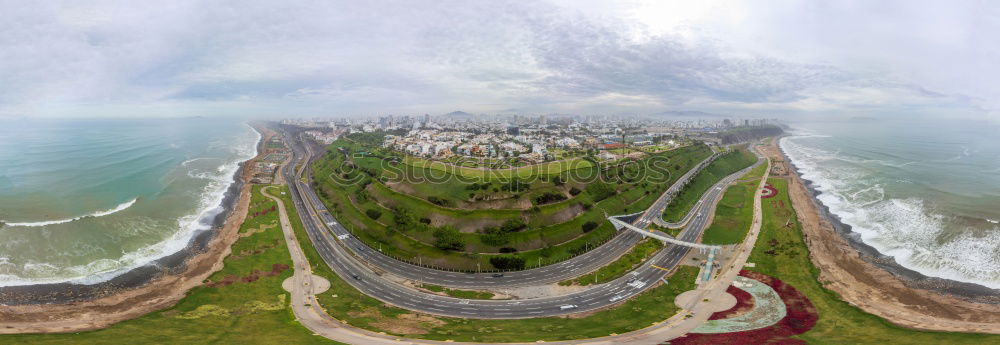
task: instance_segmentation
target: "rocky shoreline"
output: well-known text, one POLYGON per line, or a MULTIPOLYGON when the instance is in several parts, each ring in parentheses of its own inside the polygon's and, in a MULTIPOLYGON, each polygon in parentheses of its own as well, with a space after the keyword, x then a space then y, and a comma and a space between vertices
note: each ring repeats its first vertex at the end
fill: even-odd
MULTIPOLYGON (((0 319, 5 321, 0 330, 0 334, 22 333, 73 332, 102 328, 114 323, 137 317, 175 304, 192 288, 199 285, 209 276, 222 268, 222 261, 229 253, 238 231, 245 218, 250 199, 250 185, 246 183, 245 170, 251 159, 242 163, 233 176, 234 181, 226 191, 222 203, 223 211, 212 218, 212 228, 195 234, 184 249, 101 283, 87 285, 66 283, 0 287, 0 319)), ((254 127, 262 135, 258 144, 258 156, 262 152, 265 141, 262 129, 254 127)))
POLYGON ((91 284, 58 283, 0 287, 0 305, 6 306, 40 304, 58 304, 82 302, 110 296, 125 290, 139 288, 165 276, 184 273, 189 260, 195 256, 207 252, 209 244, 218 234, 224 226, 227 218, 233 211, 238 201, 240 192, 244 184, 242 180, 243 162, 234 176, 234 181, 227 190, 222 203, 223 211, 214 217, 211 228, 197 232, 182 250, 126 272, 107 281, 91 284))
MULTIPOLYGON (((874 248, 863 243, 853 231, 817 199, 819 193, 810 181, 806 181, 790 163, 786 177, 789 181, 789 193, 808 247, 810 259, 819 271, 818 279, 821 285, 837 294, 839 299, 897 325, 922 330, 955 332, 1000 333, 1000 305, 997 291, 983 286, 927 276, 901 266, 890 257, 878 253, 874 248)), ((775 142, 768 146, 768 155, 787 163, 791 162, 775 142)))
POLYGON ((793 165, 790 170, 797 175, 811 195, 813 201, 820 213, 833 227, 853 248, 859 252, 861 258, 871 264, 892 274, 911 288, 929 290, 965 299, 971 302, 981 303, 1000 304, 1000 289, 993 289, 982 285, 935 277, 927 276, 897 263, 893 257, 882 254, 873 247, 863 242, 858 232, 853 232, 851 226, 842 222, 840 217, 830 211, 817 197, 822 193, 814 188, 812 181, 801 177, 793 165))

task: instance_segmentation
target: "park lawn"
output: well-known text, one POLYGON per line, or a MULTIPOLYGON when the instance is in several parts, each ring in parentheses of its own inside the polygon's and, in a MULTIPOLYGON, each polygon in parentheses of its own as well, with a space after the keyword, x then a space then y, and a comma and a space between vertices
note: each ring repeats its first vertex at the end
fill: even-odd
MULTIPOLYGON (((598 203, 592 208, 600 210, 588 212, 567 222, 547 227, 531 229, 511 234, 511 246, 520 249, 518 256, 524 258, 529 267, 537 267, 559 262, 580 254, 588 248, 592 248, 605 242, 616 233, 610 223, 604 221, 604 214, 620 214, 646 209, 658 196, 647 189, 634 188, 598 203), (586 233, 582 232, 582 225, 590 220, 599 223, 599 228, 586 233), (519 243, 532 243, 528 241, 539 243, 525 250, 519 243), (637 200, 627 206, 619 200, 637 200)), ((331 192, 324 195, 330 199, 327 204, 338 205, 330 208, 345 226, 369 246, 382 248, 384 253, 404 260, 419 261, 425 264, 443 268, 469 271, 476 270, 478 265, 483 268, 492 267, 488 260, 495 255, 488 254, 460 253, 442 250, 418 239, 430 239, 433 233, 431 230, 409 231, 405 234, 395 231, 388 231, 386 226, 369 218, 351 202, 348 196, 351 192, 331 192)), ((478 234, 462 234, 468 243, 481 243, 478 234)), ((492 247, 494 254, 498 247, 492 247)), ((383 213, 389 212, 386 208, 383 213)))
POLYGON ((896 326, 883 319, 850 305, 839 298, 836 293, 826 289, 819 283, 819 272, 809 259, 808 248, 804 242, 801 228, 787 193, 788 182, 784 179, 773 178, 768 181, 778 190, 777 197, 762 200, 763 216, 763 225, 750 259, 757 266, 747 269, 776 277, 791 285, 808 297, 819 313, 819 320, 811 330, 796 337, 813 344, 1000 344, 1000 335, 919 331, 896 326))
POLYGON ((703 170, 693 177, 690 183, 682 189, 678 195, 672 199, 664 211, 663 219, 669 222, 676 222, 681 220, 691 209, 708 189, 727 176, 753 164, 758 159, 754 154, 745 149, 736 149, 731 152, 723 155, 711 163, 703 170))
POLYGON ((412 156, 406 156, 403 160, 404 163, 417 167, 427 168, 442 171, 440 172, 458 174, 466 178, 487 180, 494 179, 509 179, 513 177, 524 178, 530 178, 537 175, 556 175, 561 173, 566 170, 585 168, 593 165, 593 163, 581 157, 576 157, 563 160, 547 162, 509 169, 488 169, 457 166, 445 163, 412 156))
MULTIPOLYGON (((383 182, 392 185, 394 189, 424 200, 438 200, 439 205, 450 207, 474 207, 478 204, 502 205, 497 208, 524 209, 518 203, 525 200, 534 205, 533 197, 544 191, 563 193, 575 185, 570 184, 560 187, 551 181, 550 175, 533 175, 529 178, 523 178, 518 181, 529 186, 524 192, 505 191, 502 187, 508 181, 502 179, 472 178, 457 174, 407 164, 394 153, 389 153, 378 156, 355 156, 351 159, 359 166, 377 173, 383 182)), ((589 163, 584 166, 552 176, 566 176, 570 174, 583 177, 594 176, 597 172, 597 168, 589 163)))
MULTIPOLYGON (((342 156, 332 150, 324 160, 317 161, 313 166, 319 195, 345 226, 369 246, 382 248, 385 254, 404 260, 419 261, 426 265, 457 270, 471 271, 480 267, 487 269, 492 266, 488 260, 498 254, 500 246, 489 246, 483 243, 479 234, 461 234, 467 253, 444 251, 433 246, 433 231, 421 226, 416 229, 395 229, 391 224, 393 212, 374 203, 363 201, 358 205, 348 196, 361 194, 360 185, 339 185, 330 177, 342 156), (374 220, 365 215, 364 210, 379 209, 383 215, 374 220)), ((659 188, 674 181, 679 175, 708 155, 708 148, 702 145, 668 152, 659 156, 669 158, 673 170, 665 183, 650 183, 645 180, 623 181, 619 193, 593 205, 591 210, 565 222, 543 227, 537 227, 509 234, 510 242, 504 246, 515 248, 519 251, 517 255, 526 260, 527 268, 559 262, 577 255, 605 242, 616 233, 612 226, 604 220, 604 214, 620 214, 639 211, 649 206, 657 197, 659 188), (582 225, 590 221, 600 224, 598 228, 589 232, 582 231, 582 225)), ((421 200, 423 207, 441 208, 421 200)), ((550 209, 543 207, 536 212, 545 213, 550 209)), ((636 167, 612 167, 622 170, 636 167)), ((371 181, 372 186, 378 185, 378 181, 371 181)))
MULTIPOLYGON (((338 344, 333 341, 315 335, 296 322, 291 310, 287 293, 281 287, 281 282, 294 272, 289 268, 274 276, 261 275, 260 279, 251 283, 237 282, 231 285, 219 287, 200 286, 193 289, 176 306, 113 325, 105 329, 81 333, 30 335, 0 335, 0 343, 7 344, 272 344, 338 344)), ((248 235, 237 240, 232 247, 233 253, 224 260, 225 268, 209 277, 210 281, 217 282, 228 276, 244 277, 251 275, 253 271, 270 272, 273 264, 292 265, 277 218, 279 214, 276 210, 254 218, 249 215, 239 231, 248 235)), ((268 209, 275 203, 259 194, 260 186, 253 186, 250 213, 268 209)))
POLYGON ((458 298, 469 299, 491 299, 496 295, 490 292, 482 291, 462 290, 456 289, 452 289, 437 285, 429 284, 420 284, 420 288, 435 292, 444 293, 449 296, 458 298))
POLYGON ((759 185, 759 180, 766 169, 767 164, 762 164, 750 171, 737 182, 727 188, 715 211, 712 223, 703 235, 702 244, 723 245, 740 243, 744 240, 751 224, 753 215, 753 202, 756 195, 756 190, 759 185))
MULTIPOLYGON (((552 341, 590 338, 628 332, 646 327, 669 318, 680 310, 674 303, 675 297, 681 293, 693 289, 698 268, 682 266, 669 278, 670 284, 657 286, 613 308, 597 312, 582 318, 566 318, 556 317, 510 320, 487 320, 434 317, 414 320, 410 311, 386 304, 355 289, 333 272, 322 260, 309 239, 295 211, 292 207, 289 213, 299 242, 309 260, 314 273, 328 279, 331 284, 331 289, 317 296, 320 306, 335 318, 356 327, 373 331, 421 339, 494 342, 527 342, 541 340, 552 341), (408 332, 396 332, 392 330, 405 330, 408 332)), ((291 204, 290 196, 284 195, 285 203, 291 204)))
POLYGON ((646 238, 621 257, 605 266, 602 267, 595 271, 576 278, 559 282, 559 285, 571 285, 576 284, 584 286, 609 282, 622 276, 634 269, 658 252, 663 246, 661 242, 657 240, 646 238))

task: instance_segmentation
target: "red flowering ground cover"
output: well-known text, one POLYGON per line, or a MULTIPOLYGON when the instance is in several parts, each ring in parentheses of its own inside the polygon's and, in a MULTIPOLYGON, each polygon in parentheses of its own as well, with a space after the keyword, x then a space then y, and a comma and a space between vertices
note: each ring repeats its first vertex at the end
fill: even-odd
POLYGON ((747 292, 731 285, 727 288, 727 292, 736 298, 737 302, 733 307, 727 310, 714 313, 710 316, 709 320, 725 319, 737 316, 752 310, 754 305, 754 298, 747 292))
POLYGON ((741 270, 740 275, 759 281, 772 287, 777 293, 785 304, 787 309, 787 316, 774 325, 754 330, 719 334, 700 334, 692 333, 680 338, 672 340, 667 343, 672 345, 701 344, 806 344, 806 342, 790 337, 808 331, 815 325, 818 319, 818 315, 815 308, 808 299, 793 287, 776 278, 756 272, 741 270))
POLYGON ((771 198, 776 196, 778 192, 776 188, 775 188, 770 184, 766 184, 762 193, 761 198, 764 199, 771 198))
POLYGON ((261 216, 267 215, 267 214, 276 210, 276 205, 274 205, 268 209, 260 210, 262 211, 257 211, 252 214, 252 217, 255 218, 261 216))

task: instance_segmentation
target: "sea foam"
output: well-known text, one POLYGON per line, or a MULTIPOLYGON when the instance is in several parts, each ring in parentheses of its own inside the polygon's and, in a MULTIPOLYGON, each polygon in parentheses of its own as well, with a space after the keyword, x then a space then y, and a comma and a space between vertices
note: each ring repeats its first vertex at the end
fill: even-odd
POLYGON ((113 208, 101 211, 98 211, 82 216, 71 218, 56 220, 32 222, 16 222, 6 223, 7 226, 16 227, 37 227, 68 223, 87 218, 93 218, 106 216, 125 210, 132 206, 137 202, 138 198, 134 198, 113 208))
MULTIPOLYGON (((257 155, 257 144, 261 139, 260 133, 251 129, 255 136, 252 141, 248 141, 232 146, 232 142, 220 141, 211 144, 221 147, 228 145, 235 157, 216 169, 214 174, 198 174, 198 178, 209 179, 209 183, 202 189, 196 211, 176 220, 177 231, 163 241, 132 251, 123 253, 120 257, 113 259, 98 259, 87 264, 67 267, 60 267, 48 263, 30 262, 22 264, 20 271, 34 278, 28 278, 9 272, 10 260, 0 260, 0 286, 13 286, 55 283, 94 284, 104 282, 134 269, 185 249, 195 235, 212 227, 212 220, 224 210, 222 205, 226 192, 232 184, 241 163, 257 155)), ((98 217, 108 215, 126 209, 134 204, 135 199, 112 209, 66 220, 26 223, 11 223, 7 226, 40 226, 64 223, 88 217, 98 217)), ((182 162, 180 166, 188 165, 182 162)))
POLYGON ((862 241, 884 254, 894 257, 899 264, 925 275, 978 284, 992 288, 1000 288, 1000 271, 996 271, 997 260, 995 249, 1000 247, 1000 228, 995 228, 991 231, 977 232, 968 229, 957 234, 945 234, 945 228, 951 218, 933 211, 926 205, 926 201, 916 198, 888 198, 879 177, 864 168, 865 164, 889 165, 882 162, 845 157, 842 153, 828 151, 800 143, 804 136, 789 136, 780 140, 780 146, 804 178, 813 182, 813 186, 822 193, 817 198, 855 232, 859 234, 862 241), (833 160, 851 164, 833 164, 833 160))

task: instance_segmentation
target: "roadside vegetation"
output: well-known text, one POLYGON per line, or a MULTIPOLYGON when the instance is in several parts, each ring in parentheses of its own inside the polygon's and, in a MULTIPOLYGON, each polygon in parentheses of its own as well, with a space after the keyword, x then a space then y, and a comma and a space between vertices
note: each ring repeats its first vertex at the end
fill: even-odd
POLYGON ((763 226, 749 261, 755 263, 755 267, 746 269, 779 278, 807 296, 819 313, 819 320, 811 330, 795 337, 813 344, 981 344, 1000 343, 1000 336, 979 334, 918 331, 897 326, 881 318, 863 311, 843 301, 833 292, 822 287, 819 282, 819 271, 809 259, 808 248, 804 242, 801 228, 787 193, 788 180, 772 178, 768 180, 778 191, 777 197, 763 200, 763 226))
MULTIPOLYGON (((404 309, 388 305, 355 289, 333 272, 323 261, 310 240, 293 208, 289 208, 289 214, 299 242, 309 260, 314 274, 324 277, 330 281, 332 288, 316 297, 322 308, 334 318, 356 327, 376 332, 423 339, 439 340, 495 342, 525 342, 582 339, 623 333, 647 327, 671 317, 680 310, 674 303, 675 297, 681 293, 693 289, 698 268, 681 265, 669 279, 671 284, 657 286, 617 306, 578 318, 549 317, 543 318, 508 320, 459 319, 415 313, 404 309)), ((290 196, 283 195, 284 203, 291 204, 290 196)))
POLYGON ((665 180, 656 182, 641 178, 649 166, 635 162, 599 166, 592 165, 528 179, 499 179, 471 182, 444 173, 410 165, 396 154, 363 144, 370 139, 351 137, 332 143, 325 156, 313 165, 315 187, 319 196, 345 227, 370 246, 381 247, 386 254, 404 260, 446 269, 470 271, 482 269, 516 270, 556 263, 580 254, 604 243, 615 235, 616 231, 604 218, 609 215, 641 211, 653 203, 667 185, 710 154, 708 146, 696 145, 655 154, 660 164, 657 168, 669 171, 665 180), (470 188, 500 193, 516 193, 533 207, 526 209, 496 209, 484 204, 461 204, 476 198, 467 194, 470 188), (410 187, 398 188, 404 181, 410 187))
MULTIPOLYGON (((101 330, 71 334, 0 335, 0 343, 10 344, 211 344, 338 344, 333 341, 314 335, 296 322, 289 305, 289 296, 281 287, 282 281, 292 275, 291 259, 278 222, 278 211, 270 211, 276 203, 260 194, 260 186, 254 186, 249 214, 239 231, 241 236, 232 247, 232 254, 225 259, 224 268, 210 277, 204 285, 194 288, 176 306, 117 324, 101 330)), ((272 194, 277 194, 278 188, 272 188, 272 194)))
POLYGON ((727 176, 751 165, 758 160, 756 156, 745 148, 737 148, 719 157, 692 178, 691 182, 673 198, 665 209, 663 219, 669 222, 676 222, 681 220, 692 208, 706 191, 718 182, 727 176))
POLYGON ((743 176, 734 184, 728 187, 716 208, 713 220, 710 226, 706 229, 702 239, 702 243, 716 245, 737 244, 744 240, 751 224, 753 216, 753 202, 756 195, 755 191, 759 185, 760 179, 767 168, 767 164, 761 164, 753 169, 743 176))
POLYGON ((446 288, 442 286, 430 284, 421 284, 419 287, 426 290, 434 292, 443 293, 449 296, 458 298, 469 299, 492 299, 496 295, 489 292, 483 291, 463 290, 446 288))
POLYGON ((647 238, 639 243, 634 247, 630 251, 608 265, 602 267, 595 271, 576 278, 559 282, 559 285, 580 285, 585 286, 593 284, 599 284, 611 281, 624 275, 638 267, 648 259, 657 253, 663 246, 661 241, 653 239, 647 238))

